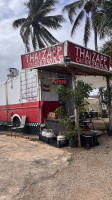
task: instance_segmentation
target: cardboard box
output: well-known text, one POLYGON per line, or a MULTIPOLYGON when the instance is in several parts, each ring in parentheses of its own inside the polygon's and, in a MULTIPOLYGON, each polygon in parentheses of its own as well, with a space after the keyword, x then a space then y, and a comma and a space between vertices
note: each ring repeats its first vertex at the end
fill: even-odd
POLYGON ((49 118, 53 119, 57 119, 57 117, 55 113, 53 112, 49 112, 48 117, 49 118))

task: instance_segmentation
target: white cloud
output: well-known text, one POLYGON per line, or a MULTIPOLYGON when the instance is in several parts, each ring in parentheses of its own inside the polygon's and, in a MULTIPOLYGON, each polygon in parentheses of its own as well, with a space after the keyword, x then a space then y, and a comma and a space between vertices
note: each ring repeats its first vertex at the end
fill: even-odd
MULTIPOLYGON (((0 82, 5 80, 6 78, 6 69, 10 67, 15 67, 19 69, 20 71, 21 67, 21 55, 24 54, 25 50, 24 45, 21 38, 19 33, 19 29, 15 30, 12 26, 13 21, 16 19, 20 18, 25 17, 27 13, 27 9, 24 5, 25 0, 0 0, 0 11, 1 9, 0 16, 0 82)), ((67 19, 67 15, 65 12, 65 16, 68 22, 64 23, 62 28, 60 30, 56 31, 52 30, 52 34, 60 41, 62 42, 65 40, 69 40, 81 45, 83 45, 83 26, 78 27, 80 28, 76 32, 75 37, 71 38, 70 33, 72 27, 68 19, 67 19)), ((68 1, 62 0, 57 4, 57 8, 56 11, 52 14, 60 14, 63 6, 68 3, 68 1)), ((93 35, 89 43, 88 47, 92 49, 94 48, 94 44, 93 35)), ((73 0, 70 0, 69 3, 73 2, 73 0)))
POLYGON ((23 0, 11 0, 9 3, 9 10, 10 8, 13 12, 15 16, 15 18, 18 17, 20 17, 26 13, 27 13, 27 9, 25 5, 24 7, 24 2, 26 1, 23 0))
POLYGON ((4 81, 6 78, 6 69, 11 67, 15 67, 19 69, 21 68, 21 53, 25 52, 24 51, 24 46, 21 38, 19 34, 19 30, 14 30, 12 26, 12 19, 5 19, 0 22, 0 73, 0 81, 4 81))
POLYGON ((13 17, 15 17, 16 20, 16 17, 21 17, 21 15, 24 15, 27 11, 27 10, 24 5, 24 1, 22 0, 1 0, 0 3, 0 12, 1 10, 0 15, 0 19, 9 19, 13 17))

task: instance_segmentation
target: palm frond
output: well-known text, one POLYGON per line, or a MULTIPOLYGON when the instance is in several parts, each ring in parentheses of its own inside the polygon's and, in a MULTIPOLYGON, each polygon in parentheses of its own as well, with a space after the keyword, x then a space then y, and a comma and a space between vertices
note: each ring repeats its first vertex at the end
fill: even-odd
POLYGON ((41 19, 41 23, 45 26, 49 28, 53 28, 53 29, 57 30, 57 29, 62 27, 60 23, 65 22, 65 20, 62 15, 58 15, 54 16, 48 16, 44 17, 41 19))
POLYGON ((14 21, 12 25, 13 25, 14 28, 18 28, 20 26, 25 22, 26 22, 27 19, 25 18, 20 18, 22 19, 18 19, 14 21))
POLYGON ((52 45, 59 42, 56 38, 54 38, 52 34, 44 27, 42 25, 41 30, 41 34, 45 40, 46 41, 50 44, 52 45))
POLYGON ((105 42, 100 49, 100 53, 101 52, 109 56, 110 56, 110 63, 112 67, 112 40, 108 40, 110 41, 105 42))
POLYGON ((89 40, 91 33, 91 22, 89 17, 87 15, 85 25, 84 38, 84 44, 86 48, 87 46, 87 44, 89 40))
POLYGON ((71 33, 71 37, 73 35, 76 29, 80 24, 80 23, 84 16, 84 11, 82 10, 77 17, 73 25, 71 33))
POLYGON ((41 36, 38 34, 36 34, 38 45, 38 46, 40 49, 45 47, 48 46, 48 45, 43 38, 41 34, 41 36))
POLYGON ((36 16, 38 12, 38 16, 40 13, 41 17, 43 15, 45 15, 55 10, 54 5, 58 2, 55 0, 44 0, 46 1, 42 0, 30 0, 31 4, 30 2, 30 6, 29 15, 31 16, 35 14, 36 16))
POLYGON ((107 35, 111 36, 112 30, 112 0, 108 1, 104 1, 104 3, 103 3, 101 8, 98 12, 98 15, 100 19, 101 17, 101 22, 99 30, 100 36, 100 38, 105 38, 103 37, 107 35))
POLYGON ((44 9, 39 9, 39 11, 35 13, 32 14, 33 18, 38 21, 40 20, 41 22, 42 17, 44 17, 48 15, 49 13, 54 11, 54 8, 45 8, 47 9, 42 10, 44 9))
POLYGON ((42 29, 41 25, 38 24, 38 29, 37 27, 35 32, 36 36, 36 42, 38 43, 38 47, 41 48, 43 48, 49 45, 49 42, 48 44, 46 40, 43 36, 43 27, 42 29))
POLYGON ((27 5, 27 6, 29 10, 29 16, 31 16, 37 13, 41 8, 44 2, 44 0, 30 0, 27 5))
POLYGON ((84 0, 80 0, 76 1, 72 3, 65 6, 64 7, 62 11, 64 12, 67 11, 68 12, 68 16, 71 23, 73 23, 73 16, 77 14, 78 11, 82 8, 83 8, 84 5, 86 1, 84 0))
POLYGON ((28 17, 26 18, 15 20, 13 24, 14 27, 18 27, 21 26, 20 33, 20 34, 25 45, 27 49, 28 52, 29 50, 31 40, 32 42, 33 48, 36 49, 37 47, 42 48, 50 44, 54 44, 57 42, 59 42, 53 36, 47 29, 48 28, 52 28, 56 30, 61 27, 61 22, 64 22, 64 19, 62 15, 50 16, 48 15, 50 12, 55 10, 55 7, 54 7, 57 2, 57 0, 30 0, 24 4, 28 7, 28 17))
POLYGON ((30 51, 30 47, 29 40, 31 32, 30 26, 22 26, 20 30, 20 34, 22 38, 23 42, 24 43, 28 53, 30 51))
POLYGON ((43 10, 47 8, 51 8, 55 6, 56 2, 57 3, 59 2, 56 0, 45 0, 41 8, 43 9, 43 10))
POLYGON ((38 34, 37 37, 39 45, 39 48, 43 48, 49 46, 49 42, 45 40, 47 39, 45 38, 44 37, 42 34, 38 34))
POLYGON ((111 49, 112 51, 112 40, 108 40, 110 41, 105 42, 101 48, 100 50, 103 54, 105 51, 109 51, 111 49))

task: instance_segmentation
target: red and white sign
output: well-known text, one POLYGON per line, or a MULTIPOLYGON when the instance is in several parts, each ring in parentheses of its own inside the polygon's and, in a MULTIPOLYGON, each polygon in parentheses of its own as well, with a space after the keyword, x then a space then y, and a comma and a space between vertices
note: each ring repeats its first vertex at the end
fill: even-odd
POLYGON ((97 69, 105 71, 109 71, 110 63, 110 57, 99 53, 85 48, 78 45, 74 44, 70 42, 68 42, 68 56, 70 56, 71 60, 71 62, 73 62, 83 66, 87 66, 91 68, 97 69))
POLYGON ((21 56, 22 62, 22 69, 30 68, 34 68, 44 66, 55 64, 62 63, 64 58, 64 43, 59 43, 58 45, 46 48, 47 49, 44 49, 31 53, 24 55, 21 56))
POLYGON ((86 66, 92 69, 97 69, 103 71, 109 71, 110 65, 110 57, 88 49, 73 43, 66 41, 68 42, 63 43, 60 43, 54 46, 43 49, 35 52, 24 55, 21 56, 22 62, 22 69, 31 68, 36 68, 55 64, 59 64, 59 63, 63 64, 64 58, 64 56, 70 56, 72 64, 73 63, 79 65, 83 67, 86 66), (68 46, 67 44, 68 43, 68 46))

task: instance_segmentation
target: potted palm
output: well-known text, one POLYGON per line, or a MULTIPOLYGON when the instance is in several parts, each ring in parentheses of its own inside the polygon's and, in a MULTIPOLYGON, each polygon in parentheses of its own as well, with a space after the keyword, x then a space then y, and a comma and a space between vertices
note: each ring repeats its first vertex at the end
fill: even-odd
POLYGON ((80 135, 82 133, 82 129, 80 128, 79 124, 76 124, 74 125, 71 118, 69 117, 65 117, 62 119, 60 119, 60 123, 62 123, 65 127, 65 131, 62 133, 66 138, 69 142, 69 146, 74 148, 75 147, 77 146, 78 133, 80 132, 80 135))

